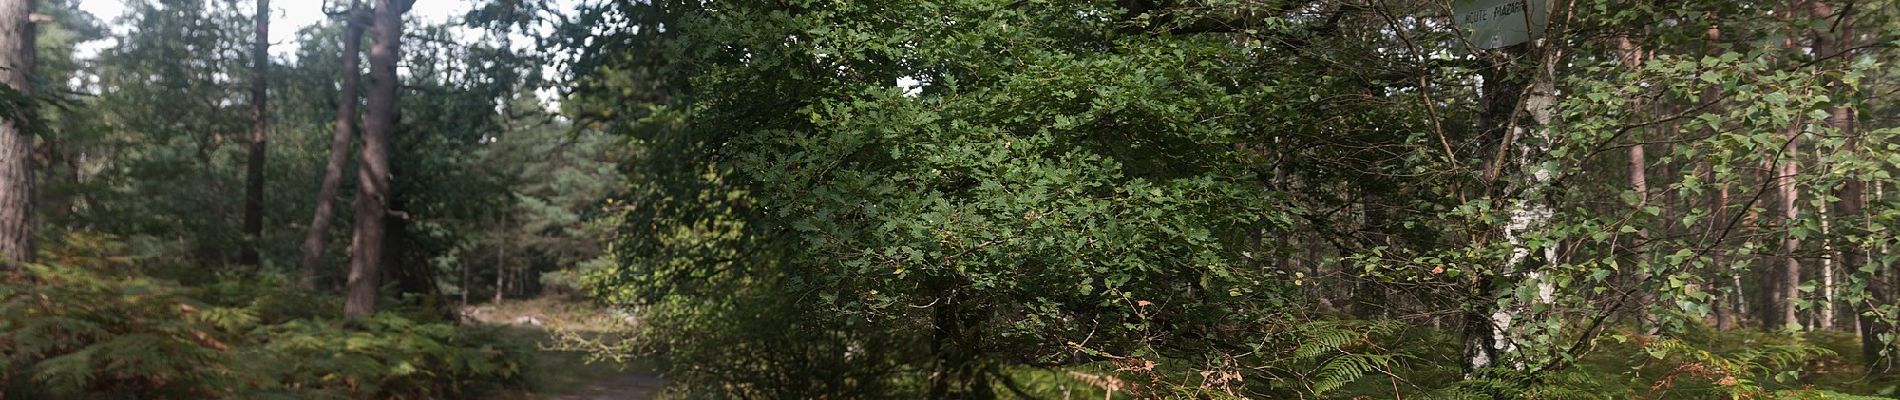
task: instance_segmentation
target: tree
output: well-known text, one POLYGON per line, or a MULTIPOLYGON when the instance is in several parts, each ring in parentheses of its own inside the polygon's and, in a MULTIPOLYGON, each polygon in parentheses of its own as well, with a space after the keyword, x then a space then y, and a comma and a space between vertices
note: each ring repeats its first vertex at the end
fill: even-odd
POLYGON ((33 241, 33 165, 32 154, 34 145, 32 84, 29 75, 34 70, 35 32, 32 19, 34 0, 0 0, 0 69, 0 75, 6 86, 0 118, 0 269, 10 268, 18 263, 31 262, 34 257, 33 241))
MULTIPOLYGON (((1776 153, 1767 163, 1777 200, 1775 210, 1779 212, 1777 221, 1784 230, 1776 256, 1782 264, 1771 275, 1770 307, 1764 308, 1765 314, 1763 319, 1764 329, 1772 330, 1785 329, 1799 329, 1798 305, 1801 300, 1801 289, 1803 274, 1799 254, 1801 243, 1800 237, 1794 233, 1800 214, 1800 191, 1799 184, 1802 137, 1806 134, 1804 126, 1807 122, 1802 116, 1796 116, 1781 131, 1784 136, 1776 153)), ((1788 9, 1787 17, 1793 22, 1801 10, 1793 9, 1807 2, 1794 2, 1788 9)), ((1794 47, 1797 35, 1790 35, 1787 40, 1789 47, 1794 47)), ((1824 44, 1816 43, 1817 49, 1824 44)), ((1827 18, 1817 14, 1816 18, 1827 18)))
POLYGON ((345 313, 351 316, 364 316, 375 312, 385 249, 385 228, 390 197, 390 138, 396 126, 398 77, 396 70, 402 33, 402 16, 415 0, 375 0, 371 28, 375 40, 370 53, 370 80, 363 138, 358 170, 358 192, 355 201, 355 231, 352 238, 353 251, 347 285, 345 313))
POLYGON ((1497 157, 1491 160, 1492 175, 1504 180, 1505 192, 1514 195, 1497 200, 1506 205, 1504 226, 1499 230, 1509 250, 1493 276, 1479 281, 1472 317, 1467 319, 1464 357, 1468 371, 1502 367, 1523 370, 1531 367, 1531 358, 1516 353, 1548 343, 1531 343, 1534 337, 1556 335, 1551 332, 1534 332, 1538 310, 1554 303, 1555 287, 1551 270, 1560 263, 1555 246, 1534 244, 1530 237, 1549 229, 1554 220, 1551 187, 1556 175, 1545 157, 1561 138, 1548 131, 1556 110, 1555 69, 1563 57, 1561 47, 1547 44, 1556 39, 1543 39, 1487 54, 1493 66, 1485 77, 1484 113, 1485 129, 1501 133, 1502 142, 1495 144, 1497 157))
POLYGON ((302 245, 303 286, 308 289, 314 289, 321 274, 321 268, 329 226, 334 218, 334 205, 342 179, 349 152, 349 147, 356 135, 360 80, 360 48, 365 25, 371 17, 368 11, 360 9, 358 2, 353 1, 345 16, 345 31, 342 41, 342 70, 340 76, 340 93, 328 158, 324 168, 324 173, 317 196, 314 214, 302 245))
MULTIPOLYGON (((1636 201, 1632 206, 1639 210, 1650 204, 1650 193, 1647 173, 1648 165, 1645 140, 1640 129, 1635 135, 1634 143, 1630 145, 1627 151, 1628 183, 1636 201)), ((1619 50, 1622 54, 1623 67, 1632 71, 1640 70, 1646 60, 1646 55, 1642 47, 1632 42, 1628 34, 1617 38, 1619 50)), ((1654 294, 1645 294, 1639 302, 1640 309, 1636 310, 1645 328, 1652 327, 1654 322, 1647 307, 1655 302, 1654 294)), ((1650 235, 1647 228, 1639 227, 1631 241, 1631 249, 1639 256, 1644 255, 1641 247, 1647 245, 1650 235)), ((1637 281, 1647 280, 1647 272, 1641 272, 1636 276, 1637 281)), ((1638 109, 1642 109, 1644 104, 1639 101, 1632 105, 1638 109)))
MULTIPOLYGON (((1607 0, 1551 0, 1558 24, 1538 47, 1471 52, 1440 2, 1222 2, 1188 10, 1164 1, 997 3, 791 1, 775 3, 617 2, 565 29, 580 75, 564 104, 577 124, 626 135, 634 144, 613 265, 591 274, 590 287, 609 302, 655 304, 689 367, 735 374, 681 373, 706 387, 758 389, 756 397, 798 397, 743 368, 760 365, 824 365, 825 359, 767 356, 726 364, 735 354, 679 344, 779 346, 785 342, 742 330, 820 332, 804 355, 888 339, 916 344, 862 352, 861 365, 896 364, 917 397, 985 397, 1001 394, 1011 367, 1074 368, 1097 361, 1143 377, 1173 373, 1203 383, 1231 368, 1256 383, 1286 367, 1252 357, 1276 352, 1271 325, 1288 330, 1358 318, 1441 327, 1450 309, 1464 314, 1468 382, 1451 385, 1501 398, 1550 397, 1529 387, 1562 386, 1610 339, 1656 351, 1647 357, 1737 356, 1731 349, 1667 349, 1702 337, 1704 319, 1741 320, 1722 303, 1757 294, 1783 297, 1751 308, 1777 320, 1803 295, 1799 263, 1850 243, 1870 249, 1892 240, 1893 204, 1849 205, 1854 181, 1892 182, 1894 129, 1842 129, 1854 122, 1893 120, 1891 107, 1861 121, 1835 109, 1886 105, 1857 99, 1855 81, 1892 74, 1884 46, 1827 52, 1781 44, 1838 18, 1795 21, 1775 5, 1711 0, 1660 3, 1607 0), (1290 252, 1269 237, 1300 237, 1313 269, 1276 269, 1264 261, 1290 252), (1328 312, 1312 290, 1352 300, 1345 313, 1328 312), (1262 338, 1238 355, 1212 336, 1262 338), (1619 334, 1633 315, 1643 315, 1644 335, 1619 334), (1823 227, 1813 207, 1836 201, 1823 227), (1190 180, 1195 202, 1176 197, 1190 180)), ((1893 258, 1842 256, 1859 277, 1834 287, 1875 321, 1892 319, 1876 275, 1893 258)), ((1804 346, 1799 335, 1774 335, 1738 357, 1804 346)), ((1249 384, 1245 397, 1297 397, 1274 383, 1249 384)), ((1891 17, 1895 8, 1861 2, 1856 15, 1891 17)), ((1432 364, 1451 357, 1446 341, 1431 340, 1432 364)))
POLYGON ((268 121, 267 104, 268 100, 269 40, 268 34, 270 13, 269 0, 257 0, 253 27, 255 36, 252 46, 252 82, 250 100, 252 122, 247 167, 247 180, 245 192, 243 228, 244 239, 240 257, 241 264, 254 266, 260 264, 258 242, 262 240, 264 211, 265 170, 268 142, 268 121))
POLYGON ((201 0, 127 1, 129 30, 91 64, 98 83, 80 89, 98 91, 83 99, 86 113, 66 113, 62 115, 83 115, 94 121, 66 129, 69 139, 61 145, 75 152, 68 159, 87 160, 74 168, 85 174, 72 179, 86 182, 79 194, 87 200, 82 218, 62 221, 74 227, 126 237, 152 235, 175 240, 182 253, 200 265, 234 265, 245 243, 242 222, 249 135, 254 120, 246 100, 253 70, 254 16, 250 11, 201 0))
MULTIPOLYGON (((1831 210, 1833 215, 1840 216, 1835 231, 1843 234, 1826 236, 1843 243, 1834 246, 1839 257, 1838 268, 1860 278, 1865 288, 1862 300, 1852 302, 1861 343, 1861 356, 1870 371, 1887 372, 1892 345, 1882 337, 1890 332, 1893 316, 1883 315, 1885 306, 1891 304, 1891 294, 1884 268, 1877 266, 1866 270, 1873 252, 1870 244, 1857 237, 1855 231, 1871 228, 1870 224, 1858 221, 1867 202, 1867 180, 1847 176, 1835 190, 1831 210)), ((1842 57, 1857 41, 1855 29, 1856 16, 1852 7, 1845 7, 1837 17, 1826 1, 1814 0, 1811 6, 1811 15, 1832 21, 1823 28, 1814 28, 1812 33, 1816 55, 1823 57, 1842 57)), ((1825 84, 1835 89, 1829 94, 1840 102, 1829 108, 1826 124, 1833 134, 1843 138, 1842 148, 1849 161, 1863 153, 1863 133, 1858 131, 1855 119, 1856 110, 1848 102, 1856 95, 1849 81, 1830 75, 1825 84)))

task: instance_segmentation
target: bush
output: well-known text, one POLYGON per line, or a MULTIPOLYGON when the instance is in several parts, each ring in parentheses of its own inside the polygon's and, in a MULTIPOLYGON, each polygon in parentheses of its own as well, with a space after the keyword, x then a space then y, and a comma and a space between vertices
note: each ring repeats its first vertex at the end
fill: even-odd
POLYGON ((795 302, 779 301, 788 295, 754 287, 720 298, 689 298, 677 295, 647 309, 635 341, 663 356, 676 387, 690 390, 681 397, 696 398, 921 398, 922 376, 910 361, 929 357, 914 351, 921 343, 918 335, 848 323, 819 315, 795 302))

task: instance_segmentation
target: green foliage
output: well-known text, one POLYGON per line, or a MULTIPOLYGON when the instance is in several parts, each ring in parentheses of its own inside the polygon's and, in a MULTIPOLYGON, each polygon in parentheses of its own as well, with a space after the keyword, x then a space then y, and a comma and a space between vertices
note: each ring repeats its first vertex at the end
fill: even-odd
POLYGON ((301 398, 370 398, 407 399, 466 398, 484 390, 521 384, 526 349, 510 347, 493 333, 442 323, 419 323, 391 314, 383 313, 359 320, 346 321, 300 320, 258 328, 249 334, 269 339, 257 347, 240 350, 239 358, 247 360, 236 367, 258 371, 275 382, 265 385, 264 393, 301 398))
MULTIPOLYGON (((630 302, 725 291, 799 294, 817 325, 893 331, 909 339, 905 362, 937 371, 926 392, 987 392, 994 365, 1068 365, 1096 361, 1076 345, 1111 354, 1238 345, 1283 316, 1277 275, 1240 253, 1272 251, 1271 246, 1234 238, 1286 224, 1290 217, 1274 206, 1248 150, 1235 144, 1263 129, 1244 115, 1279 100, 1267 86, 1223 79, 1223 67, 1245 55, 1210 39, 1111 35, 1114 26, 1075 15, 1113 14, 1113 8, 1098 4, 1064 4, 1024 9, 977 3, 811 3, 798 6, 747 4, 701 13, 684 4, 598 8, 599 13, 633 12, 635 22, 672 20, 681 43, 722 43, 730 50, 668 49, 669 62, 692 64, 693 102, 688 108, 581 98, 582 115, 626 112, 647 122, 609 127, 640 140, 618 248, 624 267, 598 273, 592 284, 609 300, 630 302), (868 25, 848 23, 876 15, 935 15, 991 21, 947 26, 920 19, 895 19, 868 25), (920 81, 914 92, 893 86, 903 76, 920 81), (808 37, 797 46, 782 46, 782 34, 808 37)), ((633 61, 605 66, 592 79, 614 79, 616 71, 667 71, 633 61)), ((647 40, 642 27, 616 27, 597 41, 647 40)))
POLYGON ((490 332, 443 323, 425 323, 387 312, 360 320, 338 319, 339 299, 296 291, 285 276, 222 275, 197 288, 149 276, 113 253, 70 253, 79 249, 118 248, 105 239, 74 237, 53 249, 64 264, 30 265, 25 274, 0 285, 0 349, 5 348, 0 383, 10 398, 406 398, 415 399, 471 396, 485 390, 520 385, 525 351, 490 332))
POLYGON ((237 382, 221 364, 232 360, 223 341, 231 338, 203 322, 216 318, 196 317, 197 307, 173 284, 142 277, 106 273, 87 269, 35 265, 27 267, 30 284, 4 283, 0 288, 0 348, 6 348, 4 369, 0 371, 0 385, 12 397, 128 397, 195 398, 216 396, 218 387, 237 382))
POLYGON ((1580 358, 1574 368, 1535 374, 1505 368, 1489 369, 1469 378, 1447 380, 1445 385, 1416 395, 1425 398, 1464 399, 1511 398, 1594 399, 1654 398, 1662 399, 1748 398, 1856 398, 1839 392, 1817 389, 1823 387, 1871 394, 1878 387, 1869 387, 1864 371, 1850 367, 1853 361, 1839 356, 1827 338, 1819 334, 1791 336, 1759 331, 1703 331, 1678 338, 1660 337, 1621 331, 1603 337, 1594 352, 1580 358))
POLYGON ((923 355, 914 354, 916 335, 893 334, 891 330, 867 329, 862 324, 843 325, 814 310, 804 310, 792 303, 765 301, 772 293, 735 293, 730 299, 709 304, 683 298, 649 307, 642 323, 659 329, 642 329, 636 339, 656 354, 663 355, 676 387, 686 389, 688 398, 808 398, 833 396, 851 398, 921 396, 917 372, 906 367, 903 362, 923 355))
POLYGON ((1679 340, 1664 338, 1645 344, 1641 350, 1650 357, 1667 365, 1673 365, 1673 372, 1660 378, 1654 387, 1667 388, 1676 384, 1678 380, 1701 380, 1714 385, 1716 394, 1729 397, 1752 397, 1766 395, 1757 377, 1768 376, 1779 382, 1786 382, 1801 375, 1799 367, 1802 362, 1834 355, 1830 351, 1807 343, 1798 342, 1785 344, 1771 343, 1759 344, 1732 354, 1719 355, 1679 340))
MULTIPOLYGON (((0 302, 1 385, 26 396, 437 398, 473 396, 486 383, 514 384, 523 363, 493 335, 444 323, 446 295, 519 295, 572 288, 644 320, 631 343, 584 337, 599 348, 664 358, 688 397, 821 398, 1165 397, 1169 398, 1443 397, 1448 398, 1826 398, 1893 390, 1886 375, 1847 380, 1895 349, 1892 293, 1900 203, 1882 192, 1900 183, 1900 109, 1891 104, 1900 8, 1889 2, 1807 1, 1785 7, 1730 1, 1575 0, 1537 43, 1504 50, 1473 49, 1443 1, 859 0, 583 2, 568 16, 547 0, 485 0, 469 14, 468 27, 420 25, 406 32, 390 226, 393 311, 364 320, 340 320, 335 297, 291 288, 285 273, 306 216, 334 117, 337 75, 339 20, 301 31, 292 57, 273 61, 268 226, 261 238, 235 233, 245 111, 249 14, 211 0, 130 0, 126 17, 107 30, 66 0, 48 0, 35 84, 43 104, 35 151, 41 236, 59 243, 0 302), (1789 305, 1811 325, 1862 326, 1864 342, 1770 326, 1775 332, 1708 332, 1705 319, 1768 319, 1789 305), (223 269, 245 244, 262 244, 267 262, 253 270, 223 269), (118 42, 90 61, 77 58, 79 43, 110 37, 118 42), (550 86, 544 65, 561 67, 566 88, 550 86), (1830 41, 1859 42, 1828 55, 1830 41)), ((350 219, 340 214, 330 239, 343 244, 350 219)), ((29 101, 5 90, 0 114, 29 101)))

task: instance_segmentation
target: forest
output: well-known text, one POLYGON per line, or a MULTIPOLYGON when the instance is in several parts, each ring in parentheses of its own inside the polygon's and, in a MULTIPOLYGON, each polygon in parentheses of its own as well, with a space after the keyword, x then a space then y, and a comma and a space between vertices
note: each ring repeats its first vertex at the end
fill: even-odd
POLYGON ((1900 102, 1900 0, 41 0, 0 0, 0 399, 1876 399, 1900 397, 1900 102))

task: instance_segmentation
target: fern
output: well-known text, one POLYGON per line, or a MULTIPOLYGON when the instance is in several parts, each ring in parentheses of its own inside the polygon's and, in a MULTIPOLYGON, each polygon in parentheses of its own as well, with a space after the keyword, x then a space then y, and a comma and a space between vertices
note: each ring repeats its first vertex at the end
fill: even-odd
POLYGON ((1392 360, 1392 356, 1386 355, 1358 354, 1341 354, 1328 360, 1313 377, 1312 390, 1315 394, 1321 394, 1335 390, 1364 376, 1369 373, 1387 368, 1392 360))
POLYGON ((1800 340, 1787 343, 1755 344, 1732 354, 1720 354, 1675 338, 1659 338, 1649 342, 1642 348, 1651 358, 1665 363, 1670 371, 1650 386, 1663 391, 1677 384, 1679 380, 1697 380, 1710 384, 1717 392, 1730 397, 1761 397, 1770 394, 1760 383, 1765 379, 1775 379, 1797 374, 1801 364, 1815 359, 1835 356, 1832 351, 1800 340))
POLYGON ((309 308, 333 301, 291 289, 288 280, 274 277, 221 276, 203 287, 189 287, 140 275, 120 262, 93 262, 80 257, 54 257, 74 261, 74 265, 29 265, 24 280, 0 282, 0 398, 183 398, 224 399, 283 398, 465 398, 484 388, 519 383, 525 350, 501 340, 495 333, 439 323, 419 323, 394 314, 378 314, 351 328, 309 308), (188 295, 197 293, 212 301, 202 301, 188 295))

